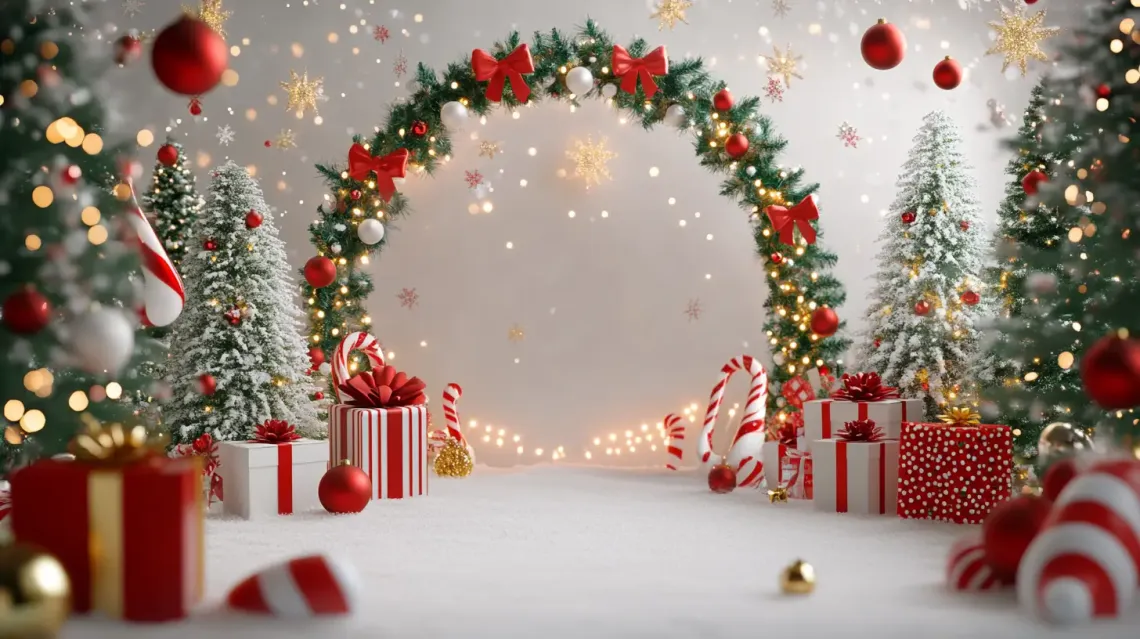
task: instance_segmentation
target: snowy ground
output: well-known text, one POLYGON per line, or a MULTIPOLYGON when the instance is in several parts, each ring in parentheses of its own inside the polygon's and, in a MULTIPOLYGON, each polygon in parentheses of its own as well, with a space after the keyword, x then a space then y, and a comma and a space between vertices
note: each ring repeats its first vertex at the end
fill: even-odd
POLYGON ((162 626, 133 626, 94 620, 73 621, 61 636, 65 639, 200 638, 208 636, 277 639, 300 638, 531 639, 812 637, 970 639, 1067 636, 1087 638, 1136 637, 1136 619, 1066 633, 1041 628, 1018 613, 1011 596, 961 597, 946 592, 941 585, 945 549, 961 529, 952 525, 817 513, 807 503, 771 504, 757 491, 743 491, 723 496, 710 494, 697 474, 568 467, 541 467, 506 471, 480 468, 467 480, 433 480, 430 498, 372 503, 362 515, 343 517, 313 514, 261 523, 215 519, 208 523, 208 602, 192 621, 162 626), (229 587, 264 564, 315 551, 341 552, 354 559, 366 583, 362 613, 347 621, 293 624, 237 616, 217 609, 229 587), (815 594, 790 599, 777 592, 779 570, 798 556, 815 565, 820 580, 815 594))

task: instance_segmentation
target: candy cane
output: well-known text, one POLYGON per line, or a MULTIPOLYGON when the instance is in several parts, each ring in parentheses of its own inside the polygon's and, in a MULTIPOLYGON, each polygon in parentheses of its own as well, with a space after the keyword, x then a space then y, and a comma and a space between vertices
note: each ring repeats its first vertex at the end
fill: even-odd
POLYGON ((447 442, 451 440, 451 437, 448 431, 444 429, 438 429, 430 432, 428 436, 428 443, 429 451, 436 453, 443 449, 447 442))
POLYGON ((451 437, 455 439, 462 445, 467 446, 467 442, 461 431, 459 419, 456 406, 456 402, 462 395, 462 389, 457 383, 450 383, 445 388, 443 394, 443 401, 442 405, 447 429, 451 437))
POLYGON ((733 359, 722 368, 722 377, 713 388, 705 418, 701 437, 698 441, 698 450, 702 463, 708 463, 713 453, 712 440, 716 420, 728 381, 737 370, 744 370, 751 374, 751 382, 741 424, 735 435, 729 452, 724 458, 724 462, 736 470, 739 486, 757 485, 763 478, 763 466, 761 460, 761 448, 765 438, 765 416, 768 391, 768 383, 766 370, 760 361, 748 355, 733 359))
POLYGON ((351 377, 348 358, 353 351, 359 350, 365 354, 373 367, 384 366, 385 362, 382 348, 377 339, 369 333, 361 332, 356 332, 348 335, 341 341, 335 350, 332 365, 332 377, 333 385, 338 401, 343 401, 340 385, 351 377))
POLYGON ((666 468, 670 470, 677 470, 681 463, 683 458, 683 450, 675 444, 684 440, 684 426, 681 422, 682 418, 675 414, 668 414, 664 420, 664 425, 667 435, 667 452, 670 457, 675 459, 667 462, 666 468))
POLYGON ((185 290, 181 279, 163 246, 138 204, 132 182, 128 181, 134 209, 129 210, 128 219, 138 238, 144 269, 144 305, 143 318, 145 323, 155 326, 167 326, 176 320, 182 311, 185 303, 185 290))

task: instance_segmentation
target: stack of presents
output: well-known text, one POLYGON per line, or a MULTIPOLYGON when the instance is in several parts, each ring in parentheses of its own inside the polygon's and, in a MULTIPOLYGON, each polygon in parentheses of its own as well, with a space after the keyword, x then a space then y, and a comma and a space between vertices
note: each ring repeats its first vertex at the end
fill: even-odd
POLYGON ((801 409, 785 427, 779 439, 764 442, 762 454, 769 491, 783 498, 811 500, 817 510, 828 512, 891 515, 908 518, 979 524, 996 505, 1010 498, 1013 464, 1012 435, 1008 426, 980 424, 978 415, 969 409, 955 408, 937 416, 938 422, 925 422, 923 400, 900 398, 897 389, 884 386, 876 373, 844 374, 840 388, 831 389, 835 382, 813 370, 810 380, 795 378, 784 385, 782 394, 789 405, 801 409))

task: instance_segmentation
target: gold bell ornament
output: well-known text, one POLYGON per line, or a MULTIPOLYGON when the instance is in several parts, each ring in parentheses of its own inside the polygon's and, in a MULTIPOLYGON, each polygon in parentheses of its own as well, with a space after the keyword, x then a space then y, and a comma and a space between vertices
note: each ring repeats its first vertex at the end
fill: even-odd
POLYGON ((439 476, 461 478, 469 476, 472 472, 474 463, 471 454, 463 444, 454 439, 450 439, 436 456, 433 466, 435 473, 439 476))
POLYGON ((0 546, 0 639, 52 639, 56 637, 67 618, 70 611, 70 583, 67 573, 57 559, 33 546, 25 544, 13 543, 0 546))
POLYGON ((783 570, 780 576, 780 586, 783 593, 793 595, 805 595, 813 592, 816 581, 815 571, 812 565, 797 559, 783 570))

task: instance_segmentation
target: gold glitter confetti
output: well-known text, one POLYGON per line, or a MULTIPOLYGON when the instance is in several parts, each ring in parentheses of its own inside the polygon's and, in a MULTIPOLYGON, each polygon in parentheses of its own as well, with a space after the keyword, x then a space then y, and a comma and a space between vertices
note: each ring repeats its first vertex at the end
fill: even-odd
POLYGON ((785 86, 790 88, 790 81, 792 77, 798 78, 802 80, 803 76, 798 73, 798 62, 802 60, 802 56, 795 56, 792 51, 790 44, 782 54, 777 46, 773 45, 773 56, 760 56, 766 60, 768 68, 768 75, 782 77, 785 86))
POLYGON ((502 152, 500 142, 482 141, 479 146, 480 151, 478 156, 494 159, 497 154, 502 152))
POLYGON ((299 76, 296 71, 290 70, 290 81, 279 84, 288 94, 288 100, 287 109, 295 111, 300 116, 304 115, 307 109, 312 109, 313 113, 318 113, 317 104, 323 84, 323 78, 318 78, 312 81, 309 80, 307 71, 299 76))
POLYGON ((200 0, 198 8, 189 7, 184 5, 182 9, 184 13, 200 20, 205 23, 222 37, 226 37, 225 25, 226 21, 232 16, 232 12, 225 10, 222 4, 223 0, 200 0))
POLYGON ((280 149, 284 150, 289 149, 296 148, 295 136, 293 131, 290 129, 283 129, 278 135, 275 141, 275 145, 280 149))
POLYGON ((510 341, 515 343, 523 341, 525 337, 525 333, 523 328, 517 324, 515 324, 508 330, 508 338, 510 341))
POLYGON ((604 180, 613 179, 607 167, 609 160, 616 158, 616 154, 608 150, 606 138, 595 144, 589 136, 586 141, 576 140, 573 149, 567 152, 567 156, 575 161, 575 175, 584 179, 588 188, 592 185, 600 184, 604 180))
POLYGON ((1011 64, 1017 63, 1022 76, 1026 76, 1029 58, 1046 62, 1050 59, 1040 48, 1040 43, 1045 39, 1056 35, 1062 30, 1054 27, 1041 27, 1046 15, 1045 10, 1028 17, 1023 7, 1013 11, 1001 6, 1002 22, 990 22, 989 26, 997 32, 997 41, 985 54, 1004 54, 1002 70, 1003 74, 1011 64))
POLYGON ((667 27, 672 31, 675 27, 677 22, 687 23, 685 12, 693 6, 693 2, 686 0, 662 0, 656 5, 655 12, 650 17, 658 20, 658 25, 659 31, 667 27))

